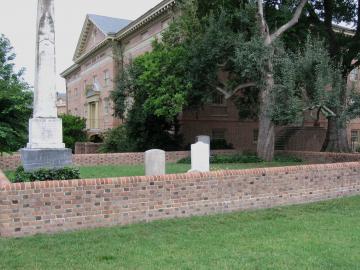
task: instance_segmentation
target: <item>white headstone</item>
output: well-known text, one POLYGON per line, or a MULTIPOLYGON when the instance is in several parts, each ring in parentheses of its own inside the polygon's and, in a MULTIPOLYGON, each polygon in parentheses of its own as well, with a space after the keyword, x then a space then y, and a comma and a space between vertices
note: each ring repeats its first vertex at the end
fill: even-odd
POLYGON ((148 176, 165 175, 165 166, 166 160, 165 151, 156 149, 154 149, 145 152, 145 175, 148 176))
POLYGON ((197 138, 197 142, 202 142, 210 145, 210 136, 204 135, 200 135, 195 138, 197 138))
POLYGON ((209 172, 210 170, 210 145, 206 143, 200 141, 196 143, 191 145, 191 168, 190 172, 209 172))

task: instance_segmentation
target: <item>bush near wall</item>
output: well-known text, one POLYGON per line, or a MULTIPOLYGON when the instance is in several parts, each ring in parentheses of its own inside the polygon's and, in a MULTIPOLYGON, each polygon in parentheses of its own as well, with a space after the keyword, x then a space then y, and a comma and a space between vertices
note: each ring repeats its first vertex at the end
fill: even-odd
POLYGON ((67 167, 59 169, 42 169, 31 172, 25 172, 24 168, 21 166, 16 170, 15 175, 14 182, 31 182, 40 181, 57 180, 61 180, 80 179, 80 172, 78 168, 71 167, 67 167))

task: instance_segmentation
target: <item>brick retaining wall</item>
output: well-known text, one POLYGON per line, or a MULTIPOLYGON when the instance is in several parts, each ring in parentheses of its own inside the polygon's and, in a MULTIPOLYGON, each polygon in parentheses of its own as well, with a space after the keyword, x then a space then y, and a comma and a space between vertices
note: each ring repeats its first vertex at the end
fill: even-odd
MULTIPOLYGON (((75 165, 80 166, 108 165, 127 165, 144 164, 144 153, 139 152, 137 153, 125 153, 103 154, 87 154, 73 155, 73 161, 75 165)), ((21 165, 20 155, 14 155, 12 156, 0 157, 0 169, 5 170, 13 170, 21 165)), ((190 151, 179 151, 177 152, 166 152, 166 158, 167 162, 176 162, 181 159, 190 156, 190 151)), ((226 155, 238 153, 236 150, 213 150, 211 154, 219 154, 226 155)))
POLYGON ((332 163, 347 162, 360 161, 360 153, 342 153, 320 152, 298 151, 277 151, 277 154, 283 154, 285 155, 297 157, 309 163, 315 163, 319 164, 326 163, 332 163))
POLYGON ((0 170, 0 186, 2 186, 10 183, 10 182, 3 172, 0 170))
POLYGON ((82 142, 81 142, 77 142, 76 144, 75 142, 75 154, 91 154, 98 153, 98 152, 100 148, 103 144, 103 143, 82 142))
POLYGON ((42 233, 52 233, 79 229, 129 224, 139 222, 147 222, 160 219, 221 213, 246 209, 264 208, 285 205, 311 202, 360 193, 360 162, 320 165, 309 165, 279 168, 273 168, 230 171, 219 171, 208 173, 169 175, 154 177, 132 177, 108 179, 100 179, 23 183, 5 185, 0 188, 0 237, 17 237, 42 233))

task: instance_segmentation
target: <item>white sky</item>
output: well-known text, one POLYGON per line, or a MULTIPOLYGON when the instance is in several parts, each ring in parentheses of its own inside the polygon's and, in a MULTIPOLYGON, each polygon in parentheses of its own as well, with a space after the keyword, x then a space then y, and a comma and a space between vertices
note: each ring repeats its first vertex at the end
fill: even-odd
MULTIPOLYGON (((120 18, 134 20, 156 5, 162 0, 55 0, 56 57, 57 65, 57 92, 65 92, 65 81, 60 77, 60 73, 73 64, 72 59, 85 18, 86 14, 94 14, 120 18)), ((36 24, 37 0, 0 0, 0 34, 4 34, 10 41, 17 56, 15 62, 17 68, 25 67, 26 71, 24 78, 32 87, 34 82, 35 56, 35 42, 36 24)))

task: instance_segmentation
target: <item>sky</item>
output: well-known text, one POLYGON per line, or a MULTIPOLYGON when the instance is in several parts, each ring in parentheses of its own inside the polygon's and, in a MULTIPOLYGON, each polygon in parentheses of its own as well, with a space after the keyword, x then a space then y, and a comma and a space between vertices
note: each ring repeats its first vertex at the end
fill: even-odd
MULTIPOLYGON (((55 22, 56 40, 57 92, 65 92, 65 81, 59 74, 73 64, 72 60, 75 49, 85 20, 86 14, 94 14, 133 20, 139 17, 157 4, 162 0, 55 0, 55 22)), ((10 41, 17 56, 15 60, 16 69, 23 67, 27 70, 25 71, 24 78, 32 87, 34 83, 36 30, 37 4, 38 0, 0 0, 0 34, 4 34, 10 41)))

